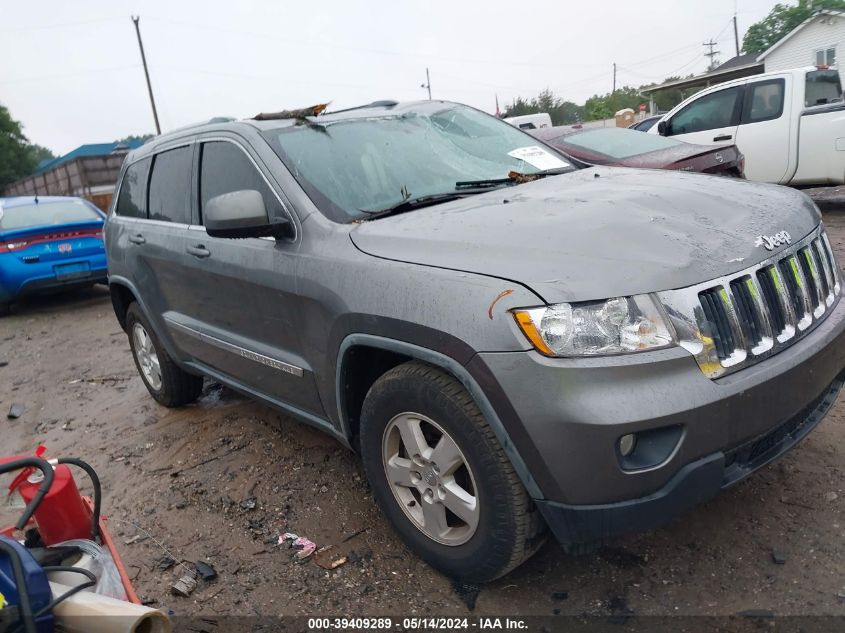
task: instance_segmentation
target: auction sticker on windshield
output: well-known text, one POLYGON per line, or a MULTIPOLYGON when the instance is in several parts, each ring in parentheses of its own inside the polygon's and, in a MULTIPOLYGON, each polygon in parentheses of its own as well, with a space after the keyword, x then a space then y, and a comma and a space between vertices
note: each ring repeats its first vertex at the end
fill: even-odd
POLYGON ((540 170, 555 169, 569 166, 565 162, 539 146, 529 146, 515 149, 509 152, 508 155, 521 160, 540 170))

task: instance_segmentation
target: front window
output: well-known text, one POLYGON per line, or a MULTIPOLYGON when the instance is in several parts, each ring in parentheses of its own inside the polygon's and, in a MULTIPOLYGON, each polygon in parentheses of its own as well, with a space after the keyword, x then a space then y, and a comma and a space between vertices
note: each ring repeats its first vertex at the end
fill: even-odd
POLYGON ((84 201, 80 200, 68 200, 57 202, 43 202, 19 205, 4 208, 0 202, 0 230, 26 229, 26 228, 94 221, 101 219, 101 215, 84 201))
POLYGON ((294 125, 269 131, 266 136, 274 149, 315 204, 332 220, 348 222, 408 200, 454 192, 458 182, 506 179, 512 170, 527 175, 551 169, 575 168, 559 154, 503 121, 464 106, 437 103, 399 113, 332 121, 313 120, 319 125, 294 125))
POLYGON ((696 100, 678 112, 671 120, 671 134, 684 134, 729 127, 737 124, 737 107, 741 94, 741 90, 738 86, 710 93, 696 100))

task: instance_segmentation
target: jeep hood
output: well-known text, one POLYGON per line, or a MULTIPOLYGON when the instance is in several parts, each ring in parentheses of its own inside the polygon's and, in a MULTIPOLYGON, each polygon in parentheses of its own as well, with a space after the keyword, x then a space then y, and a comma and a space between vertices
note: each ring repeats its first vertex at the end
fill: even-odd
POLYGON ((739 271, 774 255, 761 246, 755 246, 756 237, 787 231, 795 242, 806 235, 821 221, 819 213, 808 197, 792 189, 728 178, 671 172, 602 167, 561 175, 359 224, 350 234, 360 251, 382 258, 497 277, 527 285, 548 303, 598 299, 680 288, 739 271))

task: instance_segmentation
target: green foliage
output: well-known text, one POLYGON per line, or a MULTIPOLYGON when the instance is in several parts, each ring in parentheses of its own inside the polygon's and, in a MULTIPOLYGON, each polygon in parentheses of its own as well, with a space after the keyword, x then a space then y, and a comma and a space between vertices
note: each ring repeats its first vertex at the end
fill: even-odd
POLYGON ((142 135, 130 135, 120 139, 115 143, 128 143, 139 140, 145 142, 154 136, 153 134, 144 134, 142 135))
POLYGON ((545 112, 549 114, 554 126, 574 124, 584 119, 584 108, 570 101, 566 101, 556 97, 548 88, 540 92, 538 96, 528 100, 519 97, 509 106, 505 108, 503 116, 508 117, 545 112))
POLYGON ((750 26, 743 40, 743 51, 747 53, 762 53, 817 11, 825 9, 841 11, 845 11, 845 0, 798 0, 796 5, 778 3, 763 20, 750 26))
POLYGON ((639 109, 640 104, 647 103, 648 100, 639 94, 639 89, 626 86, 619 89, 614 92, 603 95, 595 95, 589 98, 585 103, 586 120, 598 120, 612 118, 617 111, 627 108, 632 108, 636 113, 639 109))
POLYGON ((24 134, 20 123, 12 118, 7 108, 0 104, 0 190, 9 184, 31 173, 34 169, 37 163, 36 153, 24 134))
POLYGON ((45 147, 33 143, 30 147, 36 162, 36 165, 40 163, 45 160, 51 160, 56 158, 52 151, 45 147))

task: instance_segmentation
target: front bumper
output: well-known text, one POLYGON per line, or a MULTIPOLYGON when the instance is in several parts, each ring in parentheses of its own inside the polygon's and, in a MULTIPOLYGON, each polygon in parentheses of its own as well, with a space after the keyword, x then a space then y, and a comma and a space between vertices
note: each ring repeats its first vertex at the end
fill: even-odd
POLYGON ((538 462, 527 464, 543 495, 536 502, 556 536, 564 543, 588 542, 660 525, 776 458, 803 438, 830 408, 841 386, 845 364, 845 301, 839 301, 824 321, 794 345, 757 364, 717 380, 707 379, 692 356, 681 348, 624 356, 584 359, 550 359, 533 352, 479 354, 514 409, 520 427, 510 435, 524 438, 538 462), (623 470, 616 448, 619 436, 674 425, 682 427, 680 440, 662 464, 641 470, 623 470))
POLYGON ((547 501, 538 501, 537 505, 547 524, 559 542, 565 544, 598 542, 627 533, 643 531, 664 525, 677 515, 715 496, 719 491, 736 483, 784 454, 804 438, 818 424, 833 405, 845 380, 844 371, 816 401, 790 420, 766 434, 728 452, 717 452, 686 465, 660 490, 643 498, 608 504, 575 506, 547 501))

